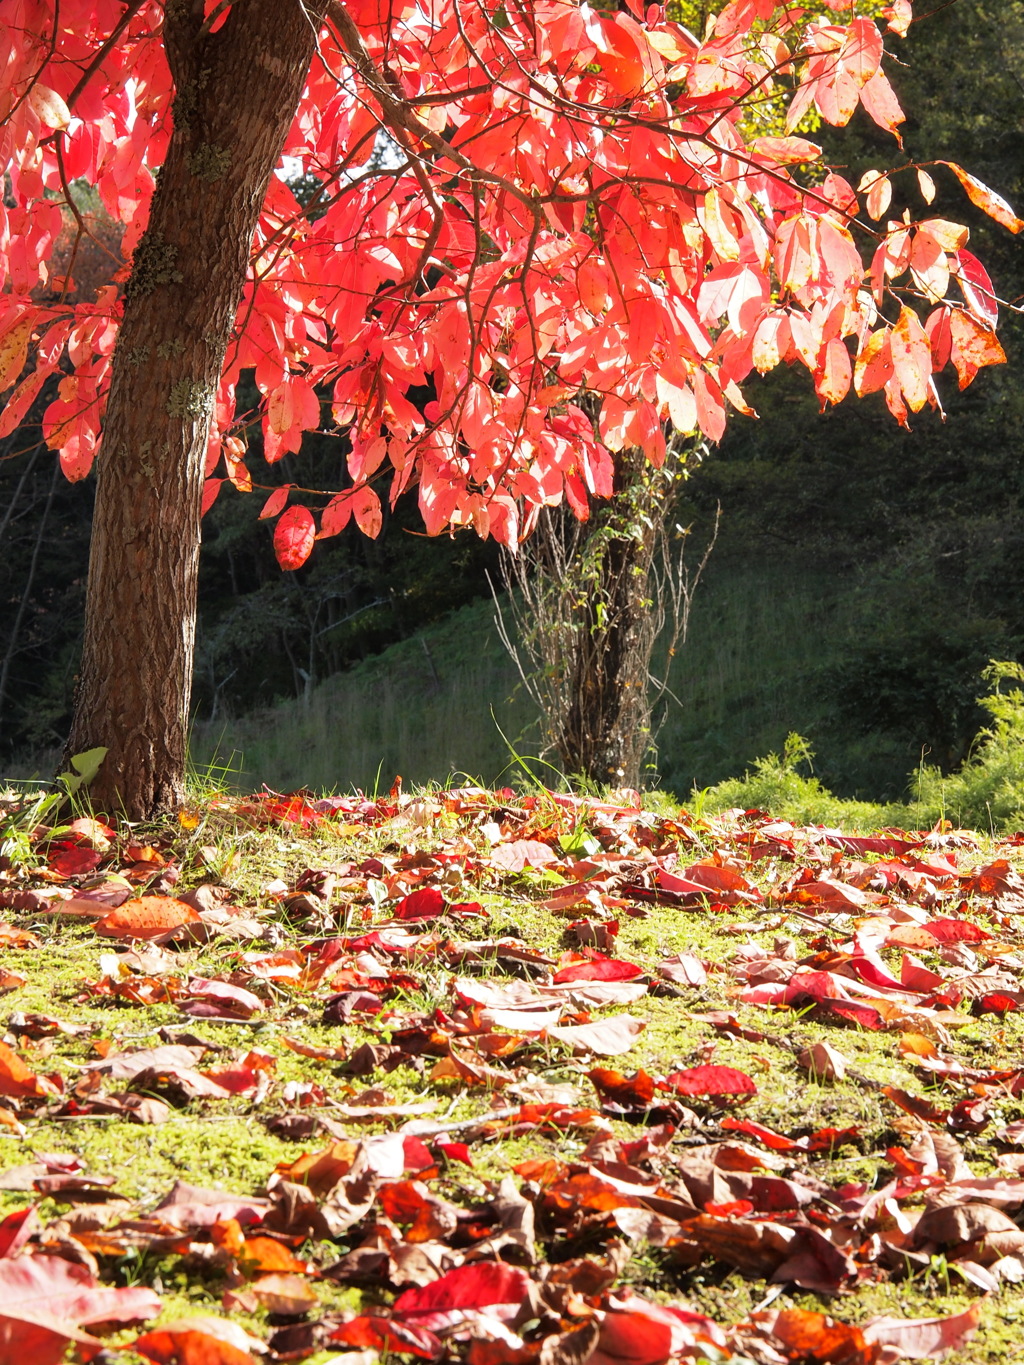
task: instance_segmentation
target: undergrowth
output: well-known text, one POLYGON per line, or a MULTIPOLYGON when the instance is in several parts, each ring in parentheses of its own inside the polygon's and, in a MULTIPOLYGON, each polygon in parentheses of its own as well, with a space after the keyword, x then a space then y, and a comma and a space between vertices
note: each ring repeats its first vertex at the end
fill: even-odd
POLYGON ((843 799, 832 794, 812 772, 813 751, 807 739, 796 733, 788 735, 781 755, 772 753, 756 761, 741 778, 727 780, 698 794, 700 807, 714 812, 732 808, 765 810, 798 824, 810 823, 862 830, 891 827, 932 828, 941 822, 996 833, 1024 828, 1024 689, 1019 685, 1002 692, 1001 685, 1009 682, 1024 683, 1024 665, 993 661, 983 675, 995 688, 979 702, 992 718, 992 724, 980 731, 971 754, 959 770, 948 777, 936 766, 924 764, 911 776, 907 801, 883 804, 843 799))

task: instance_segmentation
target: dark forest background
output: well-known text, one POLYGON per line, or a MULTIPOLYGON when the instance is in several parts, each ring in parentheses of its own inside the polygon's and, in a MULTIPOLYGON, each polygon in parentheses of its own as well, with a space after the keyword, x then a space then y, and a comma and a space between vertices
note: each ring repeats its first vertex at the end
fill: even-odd
MULTIPOLYGON (((878 395, 821 413, 803 368, 749 383, 746 396, 762 413, 759 422, 736 417, 726 437, 684 484, 678 518, 700 540, 721 504, 721 532, 697 600, 690 640, 679 657, 657 771, 662 783, 680 793, 730 776, 794 728, 813 738, 819 775, 838 793, 881 799, 898 797, 922 755, 949 771, 962 761, 983 718, 977 704, 988 659, 1024 659, 1024 322, 1011 312, 1000 325, 1009 365, 985 372, 961 395, 950 375, 940 382, 947 420, 928 410, 911 418, 912 432, 899 431, 878 395)), ((420 534, 414 498, 403 499, 373 543, 354 529, 319 546, 304 570, 282 575, 271 549, 271 527, 255 519, 262 496, 241 496, 226 485, 205 522, 194 707, 206 734, 240 716, 275 725, 275 703, 309 699, 323 681, 361 664, 370 709, 375 678, 401 673, 410 712, 456 668, 443 643, 457 637, 470 654, 499 648, 489 632, 488 577, 497 569, 497 550, 469 535, 431 540, 420 534), (418 672, 384 662, 375 675, 366 661, 422 635, 418 672)), ((29 424, 0 444, 0 763, 6 769, 41 762, 62 743, 70 714, 87 572, 92 480, 69 486, 29 424)), ((854 182, 870 167, 943 159, 958 161, 1020 208, 1024 203, 1024 11, 985 0, 957 0, 926 15, 924 0, 892 76, 908 115, 904 154, 859 115, 848 130, 821 130, 828 160, 854 182)), ((939 194, 929 213, 970 223, 972 249, 986 264, 1003 299, 1024 304, 1024 245, 970 207, 949 171, 932 167, 939 194)), ((259 482, 325 488, 345 485, 344 449, 336 439, 315 438, 274 468, 261 464, 257 427, 248 464, 259 482)), ((101 250, 75 261, 76 286, 87 296, 108 268, 101 250)), ((505 699, 481 694, 478 680, 454 708, 465 718, 505 699)), ((911 173, 894 181, 916 216, 922 209, 911 173)))

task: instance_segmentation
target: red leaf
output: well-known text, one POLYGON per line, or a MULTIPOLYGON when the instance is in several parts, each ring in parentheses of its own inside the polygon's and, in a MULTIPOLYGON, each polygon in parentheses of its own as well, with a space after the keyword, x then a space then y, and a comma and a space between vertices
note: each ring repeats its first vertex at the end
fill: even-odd
POLYGON ((270 519, 278 515, 286 505, 290 493, 291 485, 285 485, 274 490, 267 499, 257 519, 270 519))
POLYGON ((424 887, 402 898, 394 912, 396 918, 402 920, 429 920, 436 919, 444 913, 446 903, 442 893, 437 887, 424 887))
POLYGON ((700 1348, 704 1343, 719 1348, 714 1353, 716 1358, 726 1346, 724 1335, 710 1319, 684 1308, 650 1303, 625 1289, 611 1300, 601 1323, 600 1337, 593 1353, 586 1358, 586 1365, 660 1365, 681 1355, 687 1358, 705 1358, 710 1353, 700 1348))
POLYGON ((442 1348, 441 1343, 433 1333, 419 1326, 395 1323, 384 1317, 363 1315, 352 1319, 338 1327, 329 1335, 328 1340, 357 1348, 361 1347, 374 1349, 382 1353, 412 1354, 422 1359, 433 1359, 440 1355, 442 1348))
POLYGON ((725 1218, 742 1217, 754 1212, 755 1205, 748 1200, 735 1200, 722 1203, 710 1201, 704 1204, 704 1212, 712 1216, 725 1218))
POLYGON ((1020 1004, 1015 998, 1004 993, 992 992, 981 997, 976 1004, 980 1012, 989 1012, 1001 1015, 1020 1009, 1020 1004))
POLYGON ((282 514, 275 528, 273 544, 276 556, 282 569, 295 570, 302 566, 309 557, 316 539, 316 531, 314 519, 308 508, 296 505, 289 508, 282 514))
POLYGON ((0 1348, 5 1359, 30 1361, 34 1365, 55 1365, 63 1359, 67 1342, 77 1340, 88 1346, 99 1346, 79 1331, 82 1326, 102 1322, 133 1322, 157 1316, 163 1305, 153 1291, 140 1287, 119 1289, 102 1287, 85 1267, 56 1256, 41 1255, 0 1259, 0 1348))
POLYGON ((85 847, 72 847, 59 850, 48 858, 48 864, 51 870, 64 877, 83 875, 96 869, 102 861, 102 855, 93 849, 85 847))
POLYGON ((577 961, 559 969, 551 978, 554 985, 575 981, 630 981, 643 974, 644 969, 637 965, 595 953, 592 957, 577 961))
POLYGON ((712 1096, 756 1093, 757 1088, 752 1078, 742 1071, 727 1066, 701 1065, 673 1072, 666 1077, 661 1088, 681 1094, 696 1096, 712 1096))
POLYGON ((728 1115, 721 1120, 721 1127, 726 1130, 741 1132, 758 1140, 771 1150, 785 1152, 800 1149, 801 1144, 794 1140, 756 1123, 728 1115))
POLYGON ((449 1161, 459 1162, 473 1169, 473 1162, 470 1155, 468 1145, 462 1142, 443 1142, 437 1141, 436 1147, 445 1157, 449 1161))
POLYGON ((995 327, 998 321, 998 308, 992 282, 984 266, 970 251, 962 248, 954 254, 955 275, 968 306, 978 319, 988 327, 995 327))
POLYGON ((14 1255, 41 1226, 39 1218, 34 1205, 30 1205, 6 1216, 0 1223, 0 1258, 14 1255))
POLYGON ((920 927, 926 930, 937 943, 980 943, 993 937, 977 925, 967 920, 948 918, 939 918, 927 921, 920 927))
POLYGON ((885 1022, 878 1010, 871 1006, 856 1002, 825 997, 819 1001, 819 1009, 826 1015, 833 1015, 855 1026, 875 1031, 884 1030, 885 1022))
POLYGON ((529 1291, 530 1279, 524 1269, 501 1262, 480 1261, 457 1267, 426 1286, 409 1289, 399 1295, 392 1306, 392 1314, 399 1319, 412 1319, 415 1325, 434 1331, 440 1331, 459 1321, 469 1312, 488 1308, 492 1315, 509 1319, 516 1315, 529 1291))
POLYGON ((205 516, 213 505, 219 495, 220 489, 225 480, 221 478, 209 478, 204 481, 202 493, 201 510, 201 516, 205 516))

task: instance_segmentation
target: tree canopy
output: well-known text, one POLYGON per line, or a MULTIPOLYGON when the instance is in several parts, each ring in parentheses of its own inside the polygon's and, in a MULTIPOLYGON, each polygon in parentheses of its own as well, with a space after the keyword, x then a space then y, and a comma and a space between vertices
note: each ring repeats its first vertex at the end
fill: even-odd
MULTIPOLYGON (((323 420, 317 389, 329 385, 334 424, 350 433, 353 486, 327 503, 318 527, 305 506, 274 501, 280 562, 290 568, 353 517, 371 535, 380 523, 377 472, 390 463, 393 495, 414 481, 429 532, 464 523, 513 543, 536 507, 566 498, 579 512, 610 487, 610 452, 637 445, 656 461, 664 455, 664 424, 720 438, 728 404, 747 412, 740 385, 750 372, 794 360, 807 367, 823 404, 882 387, 896 419, 938 400, 932 374, 952 361, 962 385, 1000 354, 992 287, 961 226, 929 215, 933 172, 915 167, 924 208, 887 223, 892 176, 868 173, 857 188, 821 165, 818 147, 801 135, 756 135, 761 103, 786 95, 789 131, 812 109, 831 124, 845 125, 858 105, 896 137, 903 115, 883 69, 879 25, 843 6, 812 20, 762 0, 732 0, 699 41, 655 5, 610 14, 563 0, 511 5, 449 2, 429 6, 331 3, 283 154, 316 180, 315 213, 304 210, 280 175, 271 180, 250 254, 247 283, 217 393, 179 394, 181 403, 210 406, 206 504, 226 479, 244 489, 251 483, 235 398, 240 372, 255 369, 267 459, 276 460, 323 420), (604 395, 597 432, 575 399, 582 390, 604 395)), ((195 91, 176 89, 163 39, 163 5, 15 0, 5 10, 4 151, 14 205, 3 212, 6 269, 0 384, 17 382, 32 344, 39 359, 8 402, 1 426, 10 431, 66 354, 71 367, 45 417, 45 436, 72 480, 86 475, 101 442, 105 392, 123 304, 117 286, 71 305, 68 281, 48 274, 64 206, 78 219, 74 182, 88 179, 125 230, 121 249, 133 259, 134 289, 174 284, 175 251, 138 250, 174 120, 186 119, 195 91)), ((235 40, 245 6, 187 4, 195 37, 210 46, 235 40)), ((235 149, 201 142, 191 172, 214 183, 230 181, 235 149)), ((969 197, 1015 231, 1022 222, 993 194, 952 164, 969 197)), ((890 32, 906 33, 911 7, 902 0, 886 13, 890 32)))
POLYGON ((896 421, 940 399, 934 375, 951 363, 961 386, 1002 357, 993 287, 962 226, 931 211, 938 176, 953 175, 973 203, 1015 233, 1024 225, 1006 203, 955 162, 870 167, 855 185, 826 165, 806 123, 846 124, 858 108, 898 142, 903 113, 885 73, 882 24, 899 38, 913 21, 909 0, 898 0, 877 19, 833 0, 817 15, 761 0, 731 0, 698 37, 656 5, 609 12, 570 0, 349 2, 12 0, 0 26, 2 153, 6 167, 0 387, 16 386, 0 419, 0 438, 15 428, 51 375, 61 376, 42 429, 70 479, 84 478, 102 448, 81 677, 71 748, 110 747, 108 796, 141 813, 172 802, 180 788, 191 670, 200 515, 227 482, 247 491, 246 430, 258 420, 268 461, 298 449, 305 432, 327 425, 348 438, 345 489, 277 489, 265 505, 281 566, 292 569, 351 521, 376 535, 386 470, 392 499, 414 487, 428 533, 464 526, 514 547, 543 506, 567 502, 579 517, 612 489, 615 453, 636 448, 659 464, 671 430, 721 438, 728 407, 751 414, 741 383, 785 363, 806 367, 822 406, 881 389, 896 421), (90 230, 76 188, 86 181, 122 227, 120 275, 90 299, 73 292, 77 240, 90 230), (894 175, 911 182, 914 208, 889 214, 894 175), (254 410, 238 410, 239 379, 252 370, 260 399, 254 410), (285 179, 301 174, 314 195, 301 204, 285 179), (131 632, 108 621, 115 598, 131 632), (71 216, 72 249, 54 256, 71 216))

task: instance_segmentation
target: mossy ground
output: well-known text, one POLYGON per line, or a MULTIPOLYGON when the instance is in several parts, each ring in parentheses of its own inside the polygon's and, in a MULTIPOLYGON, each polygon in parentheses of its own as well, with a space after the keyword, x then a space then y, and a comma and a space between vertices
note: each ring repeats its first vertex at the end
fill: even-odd
MULTIPOLYGON (((172 1003, 141 1007, 94 993, 106 969, 100 958, 126 946, 99 939, 91 927, 47 912, 3 912, 41 940, 39 948, 0 948, 0 966, 26 980, 6 995, 7 1016, 40 1014, 83 1027, 82 1033, 8 1037, 37 1074, 60 1074, 69 1088, 102 1044, 117 1052, 189 1033, 238 1052, 256 1046, 277 1058, 273 1084, 265 1100, 192 1101, 156 1128, 105 1116, 23 1118, 24 1139, 0 1126, 0 1166, 5 1169, 53 1152, 75 1154, 89 1173, 114 1176, 118 1193, 148 1210, 177 1179, 242 1194, 261 1192, 273 1170, 326 1141, 291 1142, 268 1131, 264 1121, 284 1111, 280 1089, 288 1082, 314 1082, 343 1103, 377 1087, 396 1105, 431 1099, 450 1123, 489 1112, 495 1097, 484 1087, 428 1081, 431 1059, 355 1077, 342 1064, 301 1056, 281 1041, 285 1035, 325 1049, 382 1040, 378 1024, 324 1025, 319 1002, 294 989, 274 988, 264 1015, 232 1022, 184 1018, 172 1003)), ((857 1128, 837 1149, 793 1161, 832 1187, 859 1181, 873 1187, 887 1178, 886 1149, 904 1141, 906 1118, 877 1088, 888 1084, 941 1101, 900 1050, 900 1032, 837 1028, 800 1015, 739 1004, 729 972, 711 970, 705 984, 666 998, 650 994, 630 1010, 648 1023, 629 1055, 605 1064, 660 1075, 707 1060, 746 1071, 758 1088, 745 1104, 695 1100, 696 1126, 677 1140, 695 1143, 725 1139, 721 1118, 734 1113, 792 1136, 824 1127, 857 1128), (798 1066, 795 1053, 821 1040, 840 1048, 851 1068, 842 1081, 817 1082, 798 1066), (721 1036, 702 1016, 713 1009, 732 1012, 740 1029, 721 1036)), ((485 850, 478 830, 449 812, 360 828, 328 820, 311 829, 258 827, 223 803, 223 808, 199 807, 184 825, 132 832, 134 841, 159 843, 182 871, 177 891, 205 882, 230 881, 234 901, 260 920, 267 941, 281 947, 321 936, 326 925, 309 923, 267 886, 293 883, 305 870, 436 852, 450 839, 485 850)), ((952 1315, 980 1296, 943 1258, 829 1299, 751 1279, 712 1261, 682 1271, 661 1253, 639 1246, 624 1277, 649 1295, 685 1300, 723 1323, 736 1322, 765 1302, 824 1310, 849 1323, 883 1314, 905 1317, 952 1315)), ((746 905, 694 910, 651 904, 620 914, 615 954, 651 970, 664 958, 684 950, 711 964, 724 964, 740 943, 772 948, 781 934, 795 939, 801 956, 820 947, 821 931, 808 916, 746 905)), ((567 920, 537 903, 559 878, 539 871, 466 879, 457 895, 481 900, 489 919, 479 935, 510 929, 532 948, 556 957, 568 945, 567 920)), ((112 1283, 152 1283, 164 1296, 166 1321, 198 1309, 218 1313, 223 1279, 191 1262, 141 1253, 102 1265, 112 1283)), ((529 1158, 574 1159, 584 1147, 586 1134, 537 1131, 473 1146, 474 1170, 454 1165, 434 1188, 473 1195, 529 1158)), ((960 1007, 950 1032, 953 1055, 970 1065, 1016 1067, 1024 1054, 1024 1012, 978 1018, 960 1007)), ((948 1358, 959 1365, 1000 1365, 1023 1354, 1024 1288, 1007 1284, 983 1305, 981 1330, 970 1346, 948 1358)), ((577 1086, 582 1104, 596 1103, 586 1074, 594 1059, 575 1059, 560 1045, 541 1041, 516 1060, 530 1075, 577 1086)), ((216 938, 204 945, 168 947, 174 975, 216 977, 233 971, 249 945, 216 938)), ((988 1133, 1024 1116, 1021 1098, 988 1096, 992 1118, 986 1132, 958 1139, 976 1176, 995 1168, 988 1133)), ((430 1010, 449 999, 450 966, 418 962, 421 984, 392 1005, 405 1013, 430 1010)), ((318 1281, 314 1287, 325 1309, 358 1308, 363 1292, 318 1281)), ((373 917, 373 897, 335 909, 333 921, 357 928, 373 917)), ((0 1192, 0 1216, 33 1200, 31 1193, 0 1192)), ((15 863, 6 874, 9 885, 43 884, 15 863)), ((258 1335, 267 1331, 267 1315, 231 1314, 258 1335)), ((1007 920, 999 939, 1013 948, 1024 940, 1021 930, 1007 920)), ((964 861, 984 863, 994 851, 984 838, 964 861)), ((384 1125, 343 1122, 354 1137, 385 1130, 384 1125)), ((38 1208, 44 1223, 65 1209, 46 1199, 38 1208)), ((635 1138, 637 1125, 616 1120, 618 1134, 635 1138)), ((924 952, 925 965, 941 971, 941 958, 924 952)), ((336 1258, 334 1248, 318 1248, 320 1262, 336 1258)), ((700 847, 682 850, 684 857, 700 857, 700 847)))

